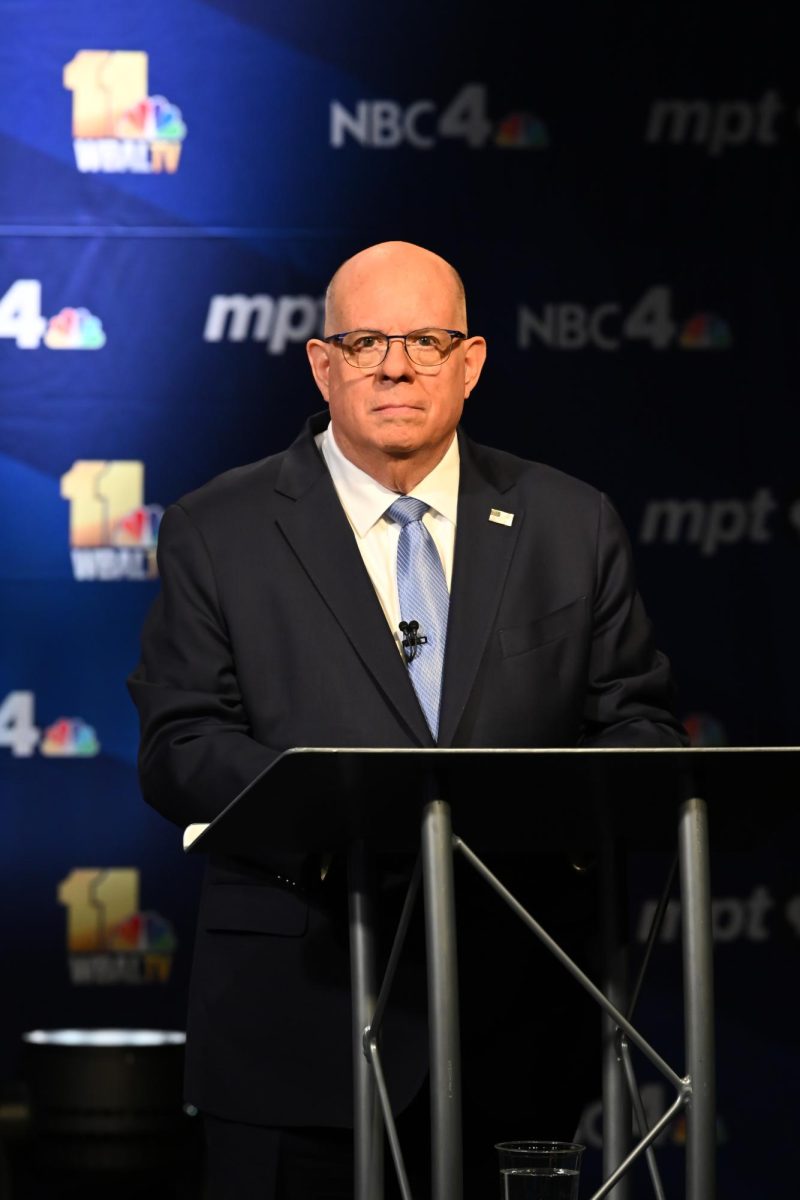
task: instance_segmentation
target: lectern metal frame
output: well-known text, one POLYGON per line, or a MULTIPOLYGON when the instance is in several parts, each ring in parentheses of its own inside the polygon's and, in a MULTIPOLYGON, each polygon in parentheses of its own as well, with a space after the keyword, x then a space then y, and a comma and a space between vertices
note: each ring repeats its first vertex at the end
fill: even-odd
MULTIPOLYGON (((749 803, 746 811, 735 798, 756 795, 765 756, 789 756, 797 777, 797 747, 574 749, 572 750, 304 748, 286 751, 214 820, 184 841, 187 850, 232 852, 252 842, 254 828, 274 852, 348 850, 355 1107, 356 1200, 381 1200, 383 1193, 383 1132, 385 1127, 403 1195, 410 1198, 380 1062, 377 1035, 420 876, 425 902, 430 1043, 432 1200, 462 1200, 461 1096, 453 855, 460 852, 602 1007, 604 1016, 603 1091, 603 1183, 591 1199, 628 1200, 631 1164, 642 1154, 648 1155, 655 1196, 663 1196, 650 1147, 682 1109, 686 1116, 686 1200, 714 1200, 716 1133, 714 1016, 710 874, 709 800, 721 844, 748 845, 760 828, 749 803), (610 896, 620 867, 615 858, 623 832, 625 847, 659 848, 676 843, 681 903, 686 1073, 675 1072, 637 1030, 623 1010, 628 1003, 627 973, 610 896), (589 980, 471 849, 461 832, 483 850, 507 848, 507 835, 488 819, 480 793, 480 781, 493 782, 492 811, 514 819, 514 839, 535 850, 563 848, 576 827, 603 859, 606 975, 603 990, 589 980), (416 849, 421 853, 380 993, 377 988, 371 856, 374 851, 416 849), (632 1068, 629 1043, 636 1045, 676 1089, 676 1099, 648 1130, 632 1068), (495 789, 525 771, 537 799, 521 804, 508 786, 506 807, 495 789), (315 809, 312 827, 303 811, 304 798, 325 795, 325 812, 315 809), (631 1148, 630 1106, 638 1119, 639 1142, 631 1148), (266 790, 271 804, 257 803, 266 790)), ((759 822, 771 799, 759 795, 759 822)))

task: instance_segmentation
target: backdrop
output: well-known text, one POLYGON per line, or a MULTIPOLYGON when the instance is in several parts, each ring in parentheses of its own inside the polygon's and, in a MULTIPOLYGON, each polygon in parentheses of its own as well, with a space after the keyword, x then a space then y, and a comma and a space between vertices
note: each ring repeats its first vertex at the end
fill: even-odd
MULTIPOLYGON (((464 414, 471 435, 579 475, 610 493, 631 532, 644 600, 679 681, 682 714, 697 745, 780 745, 798 742, 798 673, 797 268, 800 133, 795 53, 780 7, 610 4, 538 6, 411 4, 174 0, 172 5, 0 0, 0 446, 2 662, 0 666, 0 846, 4 972, 0 1070, 7 1090, 20 1080, 20 1033, 33 1027, 123 1025, 182 1028, 200 862, 183 859, 178 832, 142 804, 135 774, 137 719, 123 682, 137 660, 139 629, 157 588, 154 551, 162 508, 215 473, 283 448, 321 403, 305 362, 304 340, 320 329, 321 295, 334 268, 352 252, 386 237, 418 241, 452 260, 466 279, 470 329, 488 338, 488 367, 464 414)), ((760 1149, 793 1135, 798 1096, 797 969, 800 899, 795 820, 789 835, 766 828, 758 845, 716 856, 714 866, 721 1195, 745 1199, 785 1184, 784 1161, 760 1149)), ((645 1033, 681 1066, 680 973, 674 910, 670 912, 639 1012, 645 1033)), ((637 860, 631 879, 631 933, 640 948, 666 864, 637 860)), ((590 1172, 599 1160, 599 1100, 583 1114, 590 1172)), ((667 1175, 683 1170, 680 1126, 660 1142, 667 1175)), ((654 1113, 667 1095, 646 1064, 640 1070, 654 1113)))

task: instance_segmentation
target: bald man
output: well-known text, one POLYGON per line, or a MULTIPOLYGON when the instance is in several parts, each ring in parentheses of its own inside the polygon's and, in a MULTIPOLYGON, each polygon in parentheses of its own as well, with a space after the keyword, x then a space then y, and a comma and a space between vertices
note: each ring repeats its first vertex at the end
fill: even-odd
MULTIPOLYGON (((422 246, 392 241, 365 249, 341 264, 327 290, 324 334, 306 345, 312 373, 326 405, 286 451, 221 475, 166 510, 159 539, 161 590, 143 630, 141 660, 128 685, 141 719, 140 776, 144 798, 177 826, 210 820, 286 749, 297 746, 456 747, 553 747, 687 744, 676 716, 669 664, 657 647, 635 584, 630 545, 606 495, 549 467, 471 442, 460 426, 463 408, 486 363, 486 340, 468 332, 464 287, 454 266, 422 246), (412 683, 396 573, 400 525, 386 511, 407 495, 418 500, 450 594, 439 709, 424 712, 412 683)), ((271 856, 265 865, 210 856, 200 904, 187 1027, 186 1100, 205 1114, 209 1198, 351 1196, 352 1086, 347 908, 343 866, 335 859, 323 881, 317 859, 271 856)), ((460 953, 467 1200, 496 1188, 493 1141, 511 1137, 572 1137, 582 1104, 599 1090, 599 1018, 571 979, 563 980, 520 923, 466 878, 457 891, 459 920, 469 928, 469 942, 460 953), (567 1052, 555 1042, 571 1020, 567 1052)), ((424 1195, 427 1041, 422 941, 412 936, 387 1014, 383 1050, 392 1102, 424 1195)), ((557 856, 516 878, 512 889, 588 968, 595 898, 591 881, 557 856)), ((383 882, 387 929, 398 908, 403 871, 393 862, 383 882)))

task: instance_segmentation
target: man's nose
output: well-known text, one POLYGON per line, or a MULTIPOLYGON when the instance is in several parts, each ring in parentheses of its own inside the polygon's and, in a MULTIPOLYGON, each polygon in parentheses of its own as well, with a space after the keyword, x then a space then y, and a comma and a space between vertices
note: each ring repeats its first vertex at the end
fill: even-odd
POLYGON ((381 373, 393 377, 400 375, 411 374, 413 367, 406 353, 403 340, 399 338, 393 338, 389 341, 387 353, 379 368, 381 373))

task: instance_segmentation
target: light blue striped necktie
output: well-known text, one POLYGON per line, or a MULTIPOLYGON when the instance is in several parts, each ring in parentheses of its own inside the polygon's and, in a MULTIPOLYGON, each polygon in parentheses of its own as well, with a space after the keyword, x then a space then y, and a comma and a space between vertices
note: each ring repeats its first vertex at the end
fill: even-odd
POLYGON ((418 630, 404 641, 405 655, 413 685, 434 740, 438 737, 441 686, 449 607, 449 595, 445 574, 436 545, 421 519, 429 507, 424 501, 406 496, 394 502, 386 511, 386 515, 401 526, 398 543, 397 562, 397 583, 402 623, 418 622, 418 630))

